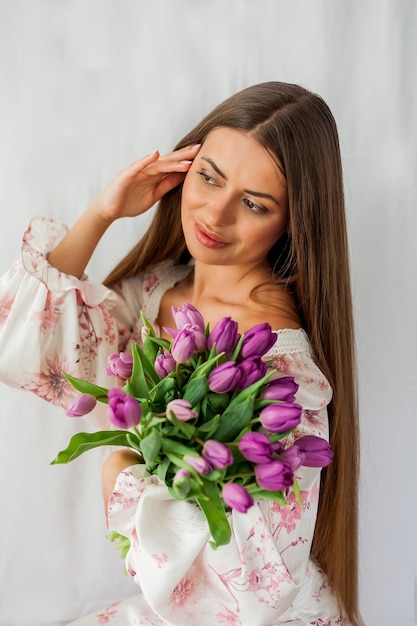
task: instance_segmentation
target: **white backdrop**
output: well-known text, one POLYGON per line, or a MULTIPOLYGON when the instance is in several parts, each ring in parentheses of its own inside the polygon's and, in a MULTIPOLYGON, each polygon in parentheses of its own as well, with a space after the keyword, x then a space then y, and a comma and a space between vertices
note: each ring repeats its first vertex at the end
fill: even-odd
MULTIPOLYGON (((361 607, 367 626, 410 626, 415 623, 416 521, 416 471, 413 457, 417 438, 416 411, 412 402, 417 393, 416 336, 417 303, 416 190, 417 158, 417 1, 411 0, 163 0, 0 0, 0 273, 4 272, 19 254, 21 234, 32 216, 40 213, 72 224, 88 202, 121 167, 156 148, 165 151, 213 106, 238 89, 263 80, 280 80, 299 83, 323 95, 338 121, 344 164, 359 363, 362 439, 361 528, 361 607)), ((102 452, 91 453, 68 466, 49 467, 49 462, 75 430, 85 427, 29 394, 0 385, 0 626, 56 626, 135 591, 115 550, 105 537, 99 481, 102 452)), ((89 269, 89 275, 101 279, 143 231, 144 221, 117 223, 103 241, 89 269)))

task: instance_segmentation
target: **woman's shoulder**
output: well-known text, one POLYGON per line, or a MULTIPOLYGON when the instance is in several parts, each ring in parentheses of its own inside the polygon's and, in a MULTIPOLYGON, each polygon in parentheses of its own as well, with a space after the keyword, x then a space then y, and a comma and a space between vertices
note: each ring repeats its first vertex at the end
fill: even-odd
POLYGON ((312 355, 312 351, 308 336, 304 329, 299 327, 297 328, 280 328, 282 329, 272 328, 272 330, 278 335, 275 343, 269 351, 267 356, 270 358, 275 355, 286 354, 304 353, 311 357, 312 355))
POLYGON ((239 325, 243 332, 256 325, 263 323, 268 323, 273 330, 300 330, 302 325, 297 313, 294 301, 291 295, 282 287, 278 285, 269 287, 268 291, 264 291, 251 295, 250 301, 240 308, 239 315, 241 319, 239 325))
POLYGON ((269 362, 272 368, 276 370, 278 376, 289 376, 293 378, 299 387, 297 394, 297 400, 304 408, 314 412, 319 412, 331 402, 333 392, 329 382, 317 363, 307 333, 302 329, 287 328, 278 330, 276 341, 270 350, 264 355, 263 359, 269 362))

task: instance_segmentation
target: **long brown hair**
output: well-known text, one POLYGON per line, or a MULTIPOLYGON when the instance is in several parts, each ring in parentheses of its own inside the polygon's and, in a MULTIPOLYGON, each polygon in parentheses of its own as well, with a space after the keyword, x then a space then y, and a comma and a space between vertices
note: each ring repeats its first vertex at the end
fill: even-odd
MULTIPOLYGON (((357 517, 358 499, 358 420, 352 307, 348 247, 346 232, 342 169, 337 129, 333 116, 323 99, 298 85, 275 82, 267 82, 244 89, 220 104, 177 144, 176 148, 203 142, 213 128, 227 127, 250 133, 276 160, 287 180, 289 203, 289 232, 279 240, 268 255, 275 279, 285 284, 294 297, 300 318, 310 340, 315 359, 333 388, 333 397, 329 407, 330 441, 334 454, 334 461, 323 471, 318 514, 312 547, 312 556, 327 574, 341 605, 354 625, 359 624, 358 599, 357 517)), ((150 228, 139 243, 119 264, 107 278, 108 285, 137 274, 155 263, 170 258, 179 263, 187 262, 190 257, 185 245, 180 216, 181 190, 180 186, 162 198, 150 228)))

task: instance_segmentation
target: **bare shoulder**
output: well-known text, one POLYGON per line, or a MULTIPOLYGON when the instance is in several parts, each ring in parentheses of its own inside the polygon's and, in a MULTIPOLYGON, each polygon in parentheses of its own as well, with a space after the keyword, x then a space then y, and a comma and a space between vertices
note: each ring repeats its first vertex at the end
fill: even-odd
POLYGON ((232 289, 225 298, 223 294, 210 295, 199 299, 193 297, 192 288, 185 279, 166 292, 161 299, 158 320, 159 328, 175 326, 172 316, 172 306, 181 307, 186 301, 194 305, 200 312, 211 329, 221 318, 229 316, 238 323, 239 333, 244 333, 257 324, 269 323, 273 330, 292 329, 299 329, 301 324, 297 314, 293 298, 285 290, 281 285, 269 285, 266 289, 261 289, 242 299, 235 298, 232 289))
POLYGON ((285 314, 285 312, 271 311, 265 309, 262 311, 256 312, 246 312, 239 321, 239 329, 244 332, 256 325, 266 323, 270 325, 273 330, 294 329, 300 329, 301 325, 300 321, 292 316, 285 314))
POLYGON ((263 323, 269 323, 272 329, 276 330, 289 329, 299 329, 302 325, 296 311, 294 300, 283 288, 274 286, 264 293, 260 292, 257 296, 255 300, 251 300, 250 304, 242 309, 239 325, 242 332, 244 332, 255 325, 263 323))

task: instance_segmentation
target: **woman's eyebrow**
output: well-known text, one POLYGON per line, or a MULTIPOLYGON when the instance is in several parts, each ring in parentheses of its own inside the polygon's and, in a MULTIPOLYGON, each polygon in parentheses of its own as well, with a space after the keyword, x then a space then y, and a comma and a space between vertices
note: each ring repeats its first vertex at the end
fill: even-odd
MULTIPOLYGON (((278 199, 273 196, 272 195, 247 189, 244 189, 244 192, 254 196, 271 200, 281 207, 282 206, 278 199)), ((209 163, 218 175, 225 180, 227 180, 227 176, 225 175, 211 158, 207 157, 200 157, 208 163, 209 163)))
POLYGON ((274 202, 279 206, 282 206, 278 199, 273 196, 272 195, 247 189, 244 189, 245 193, 258 197, 272 200, 274 202))
POLYGON ((223 173, 211 158, 207 157, 201 157, 201 158, 210 164, 216 172, 219 175, 225 180, 227 180, 227 176, 223 173))

